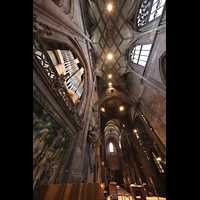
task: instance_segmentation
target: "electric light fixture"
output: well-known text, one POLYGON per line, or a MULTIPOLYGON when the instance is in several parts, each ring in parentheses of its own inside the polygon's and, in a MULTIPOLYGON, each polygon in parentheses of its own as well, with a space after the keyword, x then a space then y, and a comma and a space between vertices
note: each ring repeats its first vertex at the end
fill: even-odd
POLYGON ((120 109, 121 112, 124 108, 123 106, 120 106, 119 110, 120 109))
POLYGON ((110 3, 107 8, 109 11, 112 10, 112 5, 110 3))
POLYGON ((112 54, 108 54, 108 58, 109 60, 112 59, 112 54))
POLYGON ((161 158, 159 157, 156 158, 157 161, 161 161, 161 158))

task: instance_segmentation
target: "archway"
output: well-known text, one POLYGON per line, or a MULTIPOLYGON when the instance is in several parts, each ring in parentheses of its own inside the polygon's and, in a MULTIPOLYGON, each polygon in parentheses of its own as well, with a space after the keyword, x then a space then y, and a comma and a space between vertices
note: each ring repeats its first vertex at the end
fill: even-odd
POLYGON ((122 168, 120 154, 120 140, 121 136, 120 129, 120 121, 116 119, 112 119, 107 122, 104 131, 105 140, 106 160, 106 168, 107 168, 106 172, 107 182, 115 181, 119 185, 123 184, 122 168))
POLYGON ((88 63, 83 50, 79 43, 73 38, 67 38, 69 39, 64 42, 59 40, 58 39, 56 36, 52 35, 53 36, 42 35, 41 38, 44 45, 47 51, 52 51, 57 49, 64 50, 70 50, 72 53, 74 57, 78 59, 79 63, 77 63, 79 69, 83 68, 84 69, 84 73, 81 76, 81 82, 84 82, 82 88, 83 89, 82 96, 81 96, 79 104, 77 108, 78 108, 79 115, 80 115, 85 112, 87 102, 87 97, 90 96, 90 95, 92 91, 87 88, 90 88, 91 83, 87 80, 89 79, 88 74, 89 74, 88 70, 89 68, 88 63))

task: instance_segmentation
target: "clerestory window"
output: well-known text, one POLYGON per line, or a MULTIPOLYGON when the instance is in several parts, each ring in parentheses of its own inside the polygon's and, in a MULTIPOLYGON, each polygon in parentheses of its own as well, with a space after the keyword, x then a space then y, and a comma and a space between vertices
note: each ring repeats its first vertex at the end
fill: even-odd
POLYGON ((144 26, 147 22, 149 22, 158 17, 161 15, 163 10, 164 6, 166 0, 143 0, 142 4, 141 5, 140 9, 137 16, 137 26, 140 27, 144 26))
POLYGON ((145 45, 138 45, 134 47, 131 53, 131 59, 133 63, 138 64, 144 66, 145 66, 149 55, 152 44, 147 44, 145 45))
POLYGON ((113 144, 111 142, 109 145, 110 152, 114 152, 113 144))
POLYGON ((144 0, 141 5, 137 18, 137 23, 138 27, 140 27, 146 24, 147 23, 150 10, 151 0, 144 0))
POLYGON ((149 22, 158 17, 162 14, 162 11, 164 7, 165 1, 166 0, 154 0, 151 11, 150 18, 149 17, 149 22))

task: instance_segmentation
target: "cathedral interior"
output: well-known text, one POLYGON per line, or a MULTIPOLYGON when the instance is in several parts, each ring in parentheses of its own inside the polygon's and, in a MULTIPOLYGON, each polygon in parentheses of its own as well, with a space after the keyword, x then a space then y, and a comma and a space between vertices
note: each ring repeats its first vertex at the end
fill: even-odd
MULTIPOLYGON (((33 198, 36 199, 41 188, 45 185, 83 184, 98 183, 105 186, 104 193, 111 183, 115 182, 117 186, 131 193, 129 185, 148 185, 147 196, 166 197, 166 11, 165 0, 33 0, 33 198)), ((76 199, 74 196, 68 199, 76 199)))

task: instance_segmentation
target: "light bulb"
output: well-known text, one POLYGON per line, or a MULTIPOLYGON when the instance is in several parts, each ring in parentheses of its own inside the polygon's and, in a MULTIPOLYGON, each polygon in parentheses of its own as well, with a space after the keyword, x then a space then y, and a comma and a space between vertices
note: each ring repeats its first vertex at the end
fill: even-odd
POLYGON ((108 57, 108 59, 112 59, 112 54, 109 54, 108 57))
POLYGON ((112 10, 112 5, 110 4, 109 3, 108 7, 107 7, 109 11, 112 10))

